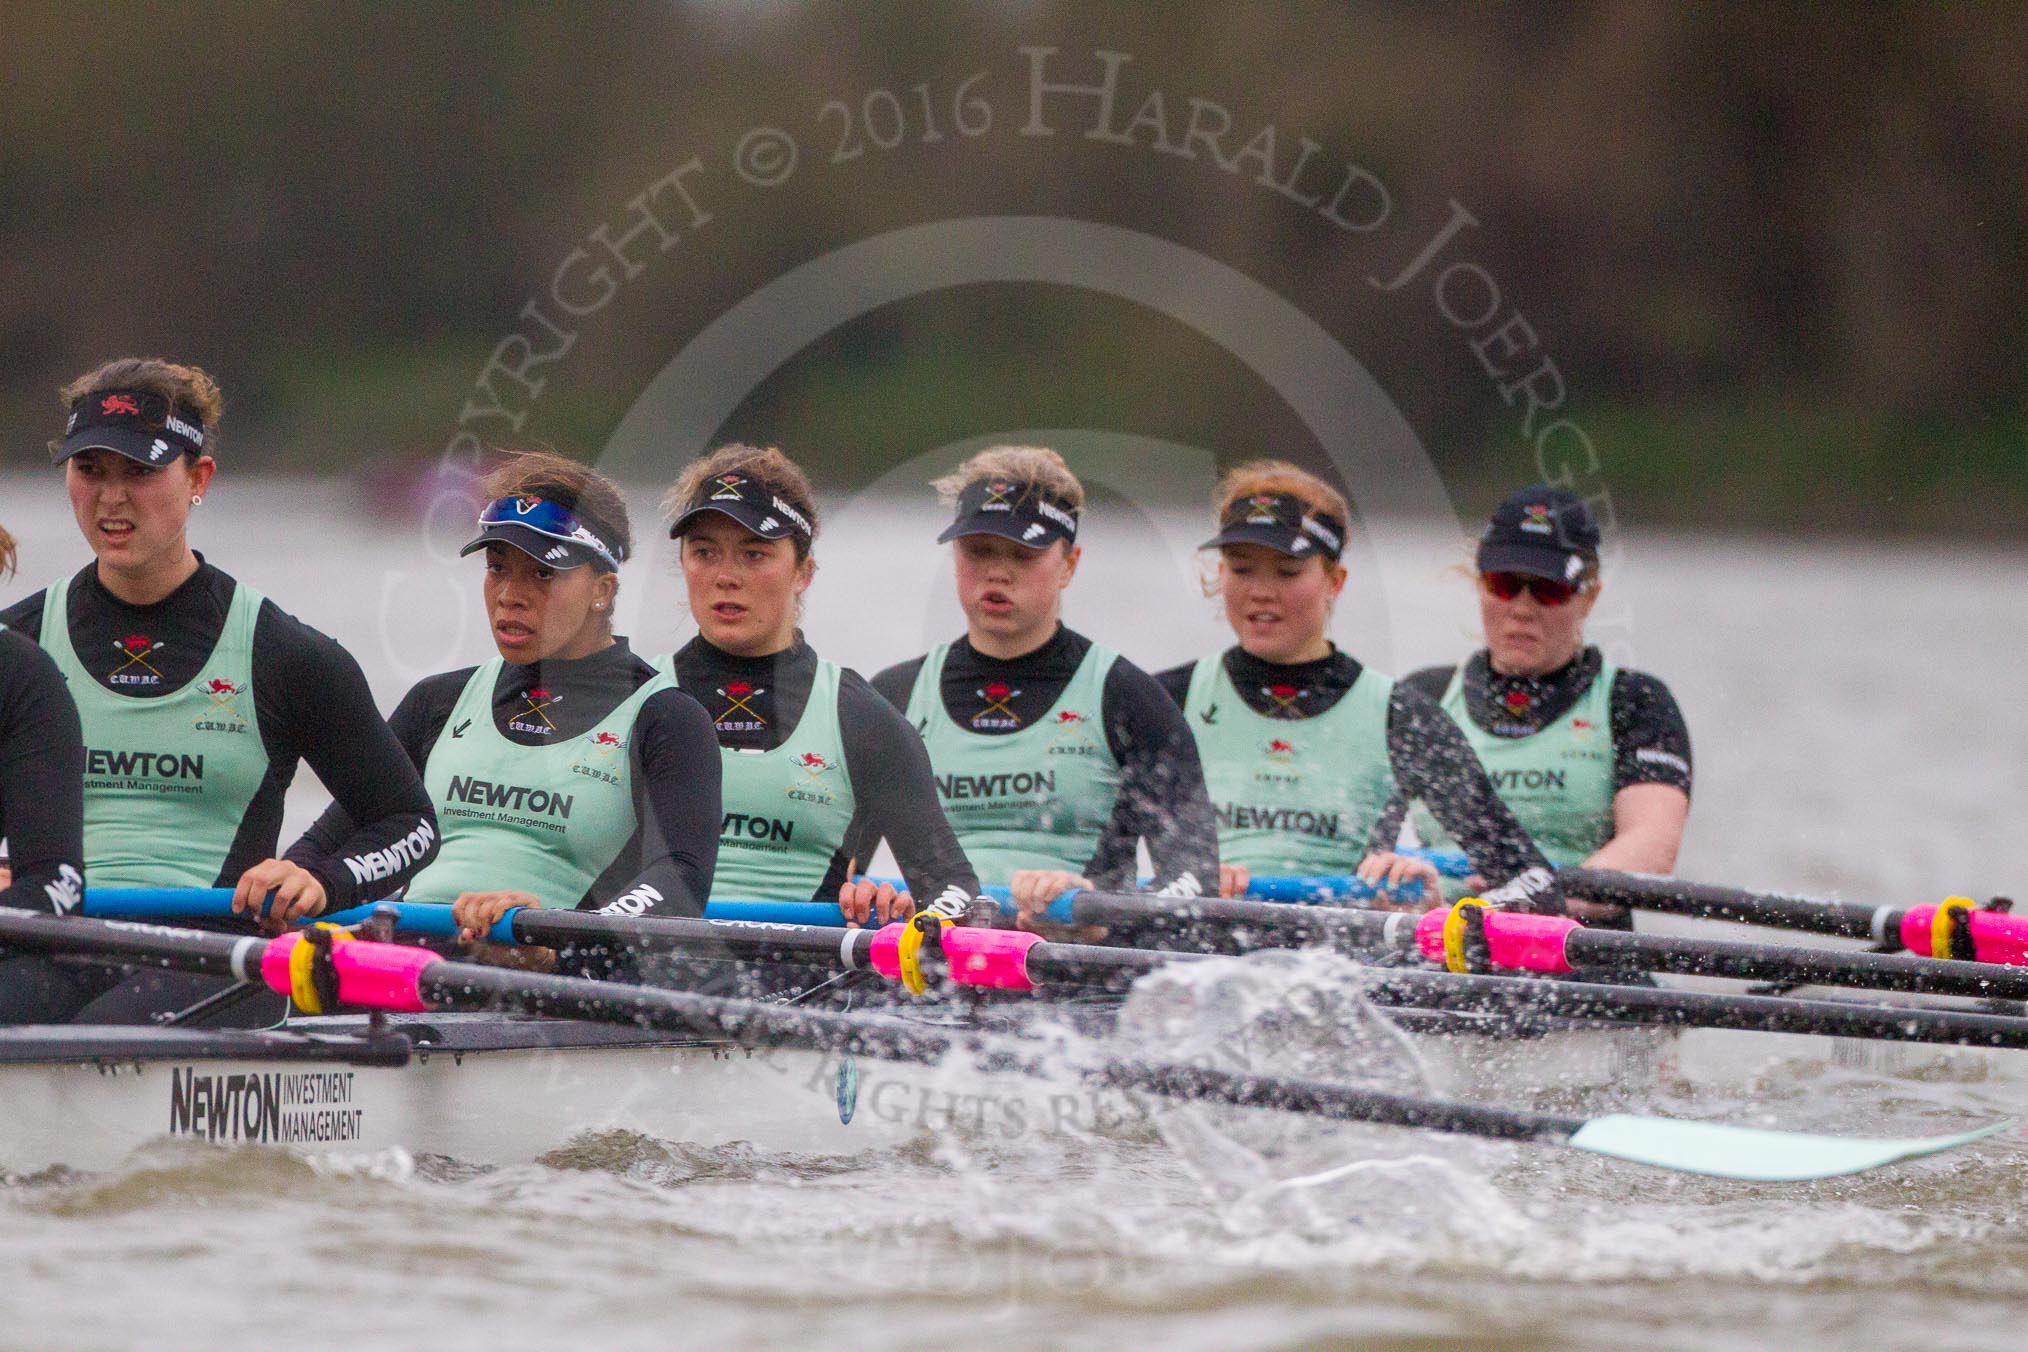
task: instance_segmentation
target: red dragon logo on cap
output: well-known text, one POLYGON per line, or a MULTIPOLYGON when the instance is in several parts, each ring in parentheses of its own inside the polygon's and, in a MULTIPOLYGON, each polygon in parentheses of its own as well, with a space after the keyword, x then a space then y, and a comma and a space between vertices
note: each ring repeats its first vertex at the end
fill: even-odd
POLYGON ((141 413, 138 403, 132 396, 121 394, 105 396, 101 402, 101 415, 123 414, 130 416, 137 416, 141 413))
POLYGON ((129 652, 145 653, 152 650, 154 646, 151 640, 144 636, 132 635, 122 640, 121 646, 129 652))

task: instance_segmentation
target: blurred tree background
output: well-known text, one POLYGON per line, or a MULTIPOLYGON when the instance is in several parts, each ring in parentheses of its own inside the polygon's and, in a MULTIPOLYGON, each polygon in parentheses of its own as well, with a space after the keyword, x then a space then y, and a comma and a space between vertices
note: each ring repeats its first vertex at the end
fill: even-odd
MULTIPOLYGON (((440 455, 490 354, 588 234, 693 155, 713 222, 647 264, 577 335, 511 438, 592 451, 683 341, 788 268, 884 230, 963 215, 1048 214, 1127 226, 1205 253, 1290 299, 1376 374, 1468 508, 1535 470, 1521 420, 1426 290, 1383 293, 1367 279, 1401 267, 1461 203, 1480 222, 1457 252, 1483 266, 1556 362, 1625 520, 1790 529, 2017 535, 2028 516, 2028 174, 2028 5, 1992 3, 1175 4, 240 4, 16 2, 0 24, 0 465, 25 470, 58 428, 57 385, 110 355, 161 352, 212 368, 228 389, 225 456, 267 470, 342 474, 440 455), (1231 113, 1227 155, 1271 123, 1282 173, 1303 136, 1318 143, 1313 190, 1329 192, 1349 161, 1386 184, 1393 212, 1383 229, 1357 235, 1210 159, 1091 139, 1092 100, 1055 100, 1052 137, 1026 137, 1030 45, 1056 47, 1052 78, 1096 80, 1099 49, 1127 52, 1117 127, 1159 89, 1177 141, 1199 97, 1231 113), (803 151, 793 181, 765 191, 740 183, 728 166, 741 135, 763 123, 791 131, 803 151), (865 141, 874 90, 891 90, 908 126, 896 148, 829 163, 848 118, 865 141), (974 140, 950 126, 952 91, 976 70, 995 125, 974 140), (920 97, 943 135, 925 140, 920 97)), ((789 447, 839 485, 865 481, 917 451, 1004 426, 1086 426, 1145 433, 1235 456, 1317 453, 1274 393, 1199 336, 1122 303, 1063 289, 979 286, 890 306, 841 327, 769 378, 721 431, 789 447)))

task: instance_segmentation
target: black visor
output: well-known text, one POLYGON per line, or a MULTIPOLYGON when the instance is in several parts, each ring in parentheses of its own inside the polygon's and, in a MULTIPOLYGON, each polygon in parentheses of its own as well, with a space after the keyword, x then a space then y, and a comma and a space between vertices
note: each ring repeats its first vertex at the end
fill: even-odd
POLYGON ((1510 495, 1495 509, 1481 537, 1475 562, 1481 572, 1519 572, 1558 581, 1575 582, 1588 564, 1597 561, 1603 535, 1587 504, 1569 489, 1536 484, 1510 495))
POLYGON ((72 404, 63 440, 53 453, 52 463, 59 464, 82 452, 97 449, 112 451, 142 464, 152 466, 166 465, 182 454, 201 455, 206 438, 201 413, 185 404, 173 404, 159 393, 136 390, 103 390, 82 397, 72 404))
POLYGON ((1346 523, 1333 516, 1314 509, 1290 494, 1266 493, 1242 497, 1228 509, 1220 524, 1219 534, 1200 545, 1201 549, 1237 544, 1261 545, 1297 559, 1316 554, 1335 560, 1341 556, 1345 540, 1346 523))
POLYGON ((672 539, 681 537, 699 515, 709 512, 721 512, 761 539, 778 540, 795 534, 807 541, 813 537, 812 527, 804 514, 759 480, 746 473, 733 471, 706 480, 671 524, 669 534, 672 539))
POLYGON ((994 534, 1035 549, 1043 549, 1057 542, 1075 543, 1079 522, 1080 510, 1034 484, 994 476, 971 483, 960 494, 955 521, 937 537, 939 544, 972 534, 994 534))

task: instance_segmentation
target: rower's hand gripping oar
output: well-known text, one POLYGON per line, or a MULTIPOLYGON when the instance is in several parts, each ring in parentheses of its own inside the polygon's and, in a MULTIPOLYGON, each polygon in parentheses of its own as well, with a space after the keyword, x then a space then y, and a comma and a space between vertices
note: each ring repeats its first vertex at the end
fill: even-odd
MULTIPOLYGON (((297 932, 269 940, 147 924, 95 920, 0 908, 0 943, 43 951, 85 953, 143 965, 261 980, 280 992, 310 991, 320 1007, 327 989, 342 1003, 398 1012, 514 1008, 537 1014, 696 1033, 703 1030, 744 1042, 852 1052, 934 1064, 962 1046, 957 1035, 874 1014, 825 1014, 753 1002, 454 962, 424 950, 337 935, 321 943, 297 932)), ((1804 1181, 1854 1173, 1961 1147, 2005 1128, 2006 1122, 1942 1137, 1857 1139, 1618 1114, 1590 1119, 1414 1097, 1322 1082, 1116 1057, 1082 1068, 1085 1075, 1105 1085, 1173 1097, 1516 1140, 1539 1140, 1672 1170, 1750 1181, 1804 1181)), ((1053 1068, 1021 1056, 1017 1046, 992 1057, 995 1068, 1046 1076, 1053 1068)))

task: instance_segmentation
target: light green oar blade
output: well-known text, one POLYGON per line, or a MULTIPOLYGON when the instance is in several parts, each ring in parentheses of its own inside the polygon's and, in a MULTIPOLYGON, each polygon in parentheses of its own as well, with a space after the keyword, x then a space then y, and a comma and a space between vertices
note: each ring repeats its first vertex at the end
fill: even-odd
POLYGON ((1913 1138, 1858 1138, 1753 1128, 1705 1122, 1615 1114, 1591 1120, 1569 1138, 1569 1145, 1591 1152, 1678 1171, 1745 1181, 1806 1181, 1856 1173, 1961 1147, 2004 1130, 2010 1123, 2004 1121, 1961 1134, 1913 1138))

